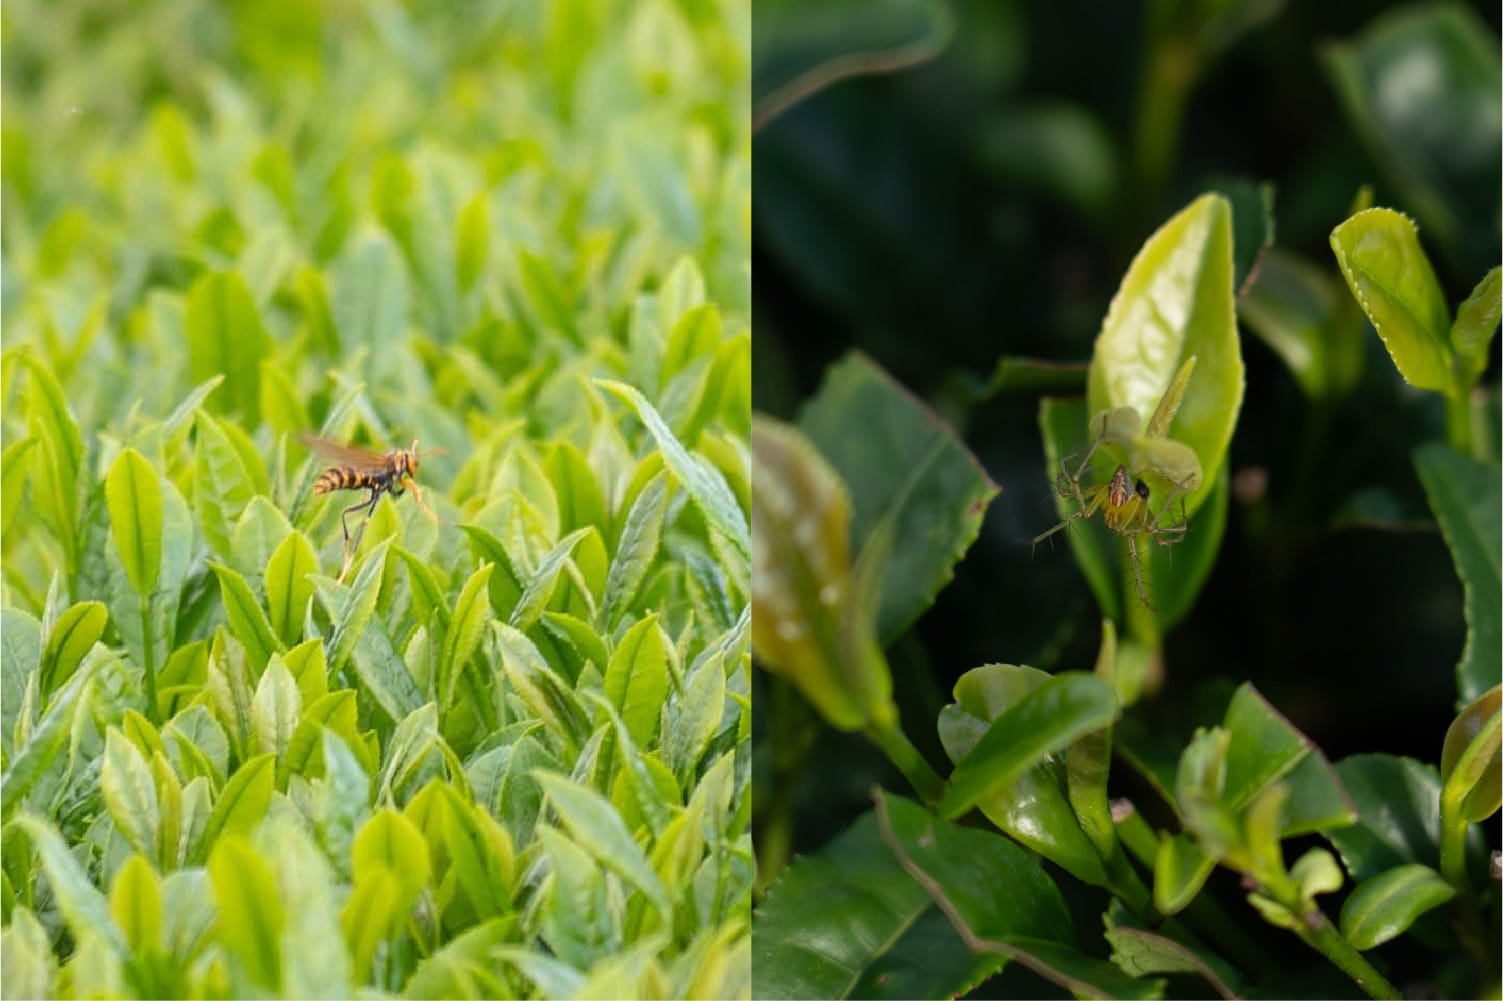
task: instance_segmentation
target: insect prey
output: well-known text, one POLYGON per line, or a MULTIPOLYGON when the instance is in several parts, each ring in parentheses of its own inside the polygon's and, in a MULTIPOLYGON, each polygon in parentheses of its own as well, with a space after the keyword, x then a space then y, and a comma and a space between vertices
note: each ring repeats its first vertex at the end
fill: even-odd
MULTIPOLYGON (((436 523, 438 516, 423 502, 420 489, 415 479, 420 464, 419 443, 415 438, 409 448, 383 452, 306 435, 302 440, 306 445, 332 463, 314 482, 312 493, 318 495, 341 491, 369 490, 368 496, 343 510, 340 517, 344 536, 345 566, 347 570, 368 521, 383 493, 397 498, 410 489, 417 507, 436 523), (358 511, 364 514, 352 539, 347 518, 358 511)), ((429 450, 429 455, 439 454, 439 450, 429 450)))

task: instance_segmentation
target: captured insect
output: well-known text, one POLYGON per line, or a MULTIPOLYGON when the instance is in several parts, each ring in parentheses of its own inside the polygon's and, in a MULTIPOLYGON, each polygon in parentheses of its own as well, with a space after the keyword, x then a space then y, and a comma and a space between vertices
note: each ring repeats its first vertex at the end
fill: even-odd
MULTIPOLYGON (((410 447, 383 453, 367 448, 345 444, 314 436, 303 436, 303 443, 335 464, 319 475, 312 488, 315 495, 348 490, 370 490, 369 496, 346 508, 340 516, 344 535, 345 565, 347 569, 369 519, 382 494, 400 497, 409 488, 419 509, 436 523, 438 518, 422 500, 421 492, 414 478, 420 465, 419 444, 415 438, 410 447), (347 520, 349 515, 363 510, 365 516, 352 540, 347 520)), ((441 448, 428 451, 429 456, 441 454, 441 448)))
POLYGON ((1151 610, 1136 540, 1149 535, 1158 545, 1169 547, 1182 540, 1188 529, 1185 497, 1200 487, 1204 475, 1194 449, 1164 436, 1181 399, 1195 360, 1191 357, 1168 389, 1143 434, 1140 414, 1130 406, 1099 411, 1090 420, 1091 443, 1079 453, 1059 459, 1060 472, 1053 486, 1061 498, 1075 501, 1076 509, 1058 524, 1031 540, 1036 545, 1079 520, 1089 518, 1100 511, 1107 528, 1126 542, 1139 599, 1151 610), (1123 457, 1107 482, 1084 487, 1081 482, 1098 450, 1105 446, 1123 457), (1151 492, 1146 476, 1168 485, 1167 495, 1156 511, 1150 503, 1151 492), (1170 517, 1174 502, 1179 501, 1177 519, 1170 517))

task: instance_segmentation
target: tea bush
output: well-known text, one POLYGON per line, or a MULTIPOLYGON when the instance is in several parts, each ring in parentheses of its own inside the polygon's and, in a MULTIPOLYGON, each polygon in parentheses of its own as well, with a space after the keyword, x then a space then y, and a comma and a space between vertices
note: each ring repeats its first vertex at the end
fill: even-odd
POLYGON ((756 61, 757 409, 753 422, 753 638, 756 698, 754 995, 767 998, 986 997, 1493 997, 1499 989, 1500 585, 1498 394, 1500 111, 1496 25, 1455 4, 1418 4, 1371 19, 1362 4, 1041 5, 902 1, 882 5, 773 3, 756 61))
POLYGON ((749 220, 748 15, 743 4, 374 5, 157 2, 126 6, 13 3, 4 9, 3 702, 3 994, 7 997, 735 997, 749 994, 749 220), (425 518, 407 498, 381 497, 345 573, 340 510, 360 495, 310 492, 324 463, 301 443, 308 432, 385 451, 418 439, 425 518))

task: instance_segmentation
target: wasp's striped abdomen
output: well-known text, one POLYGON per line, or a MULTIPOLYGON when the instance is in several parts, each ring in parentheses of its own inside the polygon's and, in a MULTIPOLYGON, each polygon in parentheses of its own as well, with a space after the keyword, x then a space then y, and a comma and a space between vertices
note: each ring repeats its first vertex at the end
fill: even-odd
POLYGON ((321 494, 341 490, 367 489, 374 486, 374 479, 370 473, 350 467, 333 467, 328 469, 319 476, 313 487, 313 494, 321 494))

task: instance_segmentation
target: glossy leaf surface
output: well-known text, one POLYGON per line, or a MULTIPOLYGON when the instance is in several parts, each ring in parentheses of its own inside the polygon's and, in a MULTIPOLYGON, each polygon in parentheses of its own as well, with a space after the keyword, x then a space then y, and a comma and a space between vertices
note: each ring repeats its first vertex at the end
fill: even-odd
POLYGON ((818 392, 804 405, 797 424, 845 483, 851 498, 851 542, 858 553, 877 526, 889 526, 901 545, 895 546, 885 573, 878 619, 880 640, 889 644, 929 607, 938 592, 950 581, 954 567, 975 540, 988 506, 999 490, 954 431, 864 354, 852 353, 828 369, 818 392))

